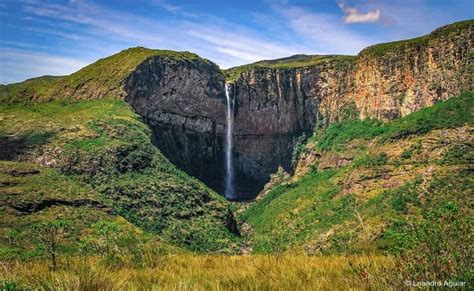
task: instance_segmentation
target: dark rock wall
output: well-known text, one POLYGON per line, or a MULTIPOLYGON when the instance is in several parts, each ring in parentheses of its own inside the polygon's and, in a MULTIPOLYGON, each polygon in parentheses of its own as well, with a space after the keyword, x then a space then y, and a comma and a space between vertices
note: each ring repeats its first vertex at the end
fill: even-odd
POLYGON ((211 187, 220 192, 222 191, 223 172, 223 143, 222 136, 225 126, 225 107, 224 78, 218 67, 209 61, 201 60, 172 60, 160 57, 153 57, 142 63, 128 78, 125 88, 128 93, 126 100, 153 130, 154 143, 170 161, 185 171, 203 181, 211 187))
POLYGON ((232 86, 233 97, 236 102, 234 132, 235 157, 237 172, 237 181, 244 181, 244 185, 253 185, 253 189, 247 189, 246 194, 250 197, 254 196, 270 178, 270 174, 276 171, 280 165, 287 171, 291 171, 291 160, 293 139, 305 132, 311 132, 315 124, 317 111, 317 103, 316 92, 312 91, 313 84, 317 83, 318 73, 313 71, 306 73, 304 78, 297 77, 299 73, 297 69, 284 70, 256 68, 244 73, 232 86))

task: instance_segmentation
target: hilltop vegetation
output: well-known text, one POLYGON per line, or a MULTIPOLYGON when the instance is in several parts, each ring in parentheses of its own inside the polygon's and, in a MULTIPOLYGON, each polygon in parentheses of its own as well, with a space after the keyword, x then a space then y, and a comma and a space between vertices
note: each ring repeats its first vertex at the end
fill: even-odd
POLYGON ((233 81, 239 77, 243 72, 246 72, 252 69, 284 69, 305 68, 320 65, 331 63, 338 67, 345 66, 349 64, 355 57, 346 55, 296 55, 290 57, 272 60, 267 60, 259 61, 254 63, 236 67, 231 68, 223 71, 225 76, 228 81, 233 81))
POLYGON ((444 26, 437 29, 431 33, 423 36, 411 39, 378 44, 368 47, 362 50, 360 54, 363 55, 378 56, 378 57, 382 56, 387 53, 394 52, 400 53, 410 48, 415 48, 421 46, 426 46, 430 44, 433 40, 436 40, 442 37, 446 37, 454 35, 459 32, 465 30, 474 25, 474 20, 466 20, 444 26))
POLYGON ((179 61, 188 61, 200 59, 198 55, 188 52, 179 52, 167 50, 163 50, 149 49, 141 47, 136 47, 127 49, 108 57, 99 60, 68 76, 58 77, 46 76, 27 80, 23 82, 0 87, 0 102, 12 103, 17 102, 39 102, 60 99, 96 99, 106 97, 123 98, 125 93, 123 89, 124 84, 127 78, 130 74, 139 64, 152 57, 159 57, 179 61))

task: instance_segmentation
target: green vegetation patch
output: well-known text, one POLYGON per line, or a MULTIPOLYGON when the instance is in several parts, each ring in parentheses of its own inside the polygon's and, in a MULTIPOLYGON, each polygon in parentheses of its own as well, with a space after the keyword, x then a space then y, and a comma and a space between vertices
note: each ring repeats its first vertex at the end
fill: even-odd
POLYGON ((33 204, 42 197, 66 195, 66 192, 51 190, 64 184, 60 181, 70 181, 66 189, 73 191, 72 196, 83 197, 78 193, 90 193, 91 199, 111 209, 117 214, 148 231, 162 235, 164 239, 196 251, 213 251, 232 252, 236 251, 238 236, 232 232, 233 218, 225 199, 208 188, 202 183, 179 170, 166 159, 150 141, 151 131, 133 111, 129 105, 122 100, 105 98, 93 101, 61 101, 24 105, 0 105, 0 135, 5 138, 10 150, 4 155, 12 165, 23 159, 41 162, 52 167, 42 169, 40 175, 23 177, 25 183, 39 183, 37 190, 25 187, 19 190, 22 194, 23 200, 9 195, 11 201, 24 201, 28 204, 33 204), (18 151, 18 136, 33 135, 45 132, 53 133, 46 141, 41 138, 30 138, 30 143, 24 141, 24 149, 18 151))
POLYGON ((340 189, 333 181, 334 176, 342 174, 334 170, 326 170, 319 173, 313 171, 296 183, 288 185, 281 185, 274 188, 261 200, 249 207, 239 218, 251 224, 255 232, 255 244, 254 251, 259 253, 280 252, 292 247, 300 246, 310 239, 315 238, 318 234, 328 230, 333 226, 342 223, 346 220, 353 217, 353 212, 349 206, 355 201, 353 196, 338 196, 340 189))
POLYGON ((375 120, 351 120, 333 124, 327 127, 319 129, 310 140, 316 143, 318 148, 322 150, 336 150, 341 149, 344 144, 356 139, 363 139, 368 140, 377 138, 379 142, 384 142, 390 140, 395 140, 415 135, 424 134, 434 129, 451 128, 459 127, 467 124, 471 125, 474 124, 473 110, 474 106, 474 92, 467 92, 455 97, 451 98, 446 101, 437 103, 433 106, 418 111, 401 118, 385 124, 375 120))

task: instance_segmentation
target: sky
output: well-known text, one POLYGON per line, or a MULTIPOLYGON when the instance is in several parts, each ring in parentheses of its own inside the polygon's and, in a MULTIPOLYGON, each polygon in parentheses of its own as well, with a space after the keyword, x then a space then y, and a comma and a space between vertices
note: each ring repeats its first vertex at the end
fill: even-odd
POLYGON ((190 51, 217 63, 222 69, 266 59, 272 59, 298 54, 356 54, 363 48, 373 44, 415 37, 428 33, 440 26, 457 21, 474 18, 474 0, 447 1, 435 0, 257 0, 187 0, 103 0, 67 0, 63 1, 47 0, 0 0, 0 83, 8 84, 43 75, 64 75, 69 74, 97 60, 130 47, 141 46, 151 48, 190 51))

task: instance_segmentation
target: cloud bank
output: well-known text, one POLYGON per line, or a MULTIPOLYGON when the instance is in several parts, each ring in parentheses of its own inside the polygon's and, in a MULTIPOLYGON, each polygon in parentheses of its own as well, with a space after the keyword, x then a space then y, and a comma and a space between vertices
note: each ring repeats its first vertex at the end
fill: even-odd
POLYGON ((338 5, 341 9, 346 15, 344 17, 344 23, 350 24, 353 23, 369 23, 378 22, 381 18, 381 13, 379 9, 375 9, 367 12, 365 13, 361 13, 358 9, 349 7, 343 2, 339 0, 338 5))

